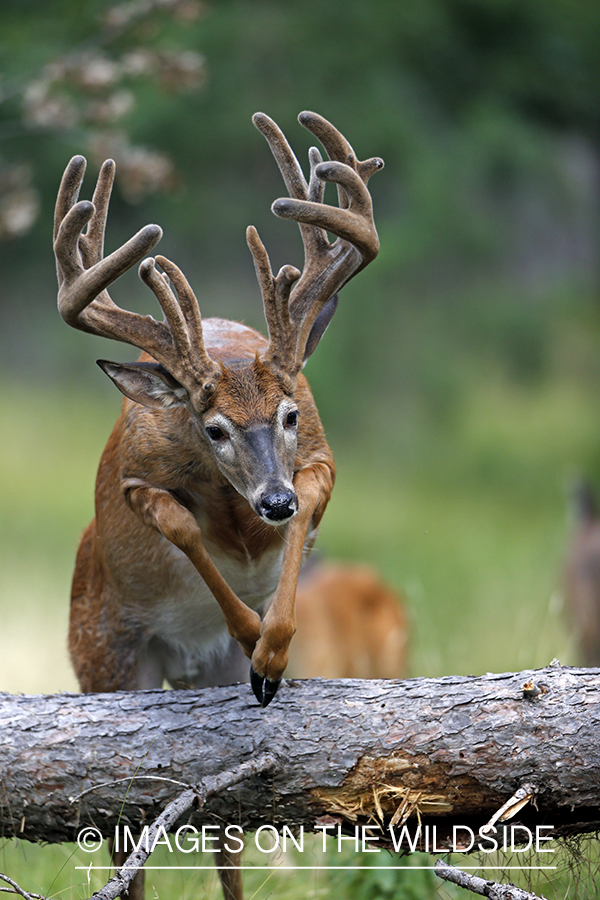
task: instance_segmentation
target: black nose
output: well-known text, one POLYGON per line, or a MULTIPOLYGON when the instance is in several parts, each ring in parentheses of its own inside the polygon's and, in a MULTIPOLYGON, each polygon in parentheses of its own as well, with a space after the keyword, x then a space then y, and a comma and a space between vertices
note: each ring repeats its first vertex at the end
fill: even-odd
POLYGON ((283 521, 293 516, 296 511, 297 501, 295 494, 290 491, 286 492, 275 492, 262 497, 260 503, 260 512, 263 517, 271 521, 283 521))

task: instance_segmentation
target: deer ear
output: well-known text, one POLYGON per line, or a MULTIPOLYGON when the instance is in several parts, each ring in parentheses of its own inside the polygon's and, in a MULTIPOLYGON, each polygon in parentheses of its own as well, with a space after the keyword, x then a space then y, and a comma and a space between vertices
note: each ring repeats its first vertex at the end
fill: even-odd
POLYGON ((97 359, 97 363, 126 397, 147 407, 154 408, 167 408, 184 405, 189 397, 187 390, 159 363, 145 362, 127 364, 117 363, 97 359))
POLYGON ((338 293, 336 292, 327 302, 317 317, 310 332, 306 345, 303 357, 303 364, 307 360, 314 351, 330 322, 337 308, 338 302, 338 293))

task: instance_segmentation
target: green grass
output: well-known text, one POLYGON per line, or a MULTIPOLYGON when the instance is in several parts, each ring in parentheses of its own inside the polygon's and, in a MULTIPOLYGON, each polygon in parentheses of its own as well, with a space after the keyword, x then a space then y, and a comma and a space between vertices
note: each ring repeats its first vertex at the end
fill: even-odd
MULTIPOLYGON (((388 854, 356 853, 352 847, 338 851, 334 841, 329 840, 327 850, 323 854, 321 837, 307 835, 302 854, 290 848, 286 852, 262 853, 248 840, 243 856, 245 897, 249 900, 265 900, 272 896, 298 900, 334 897, 345 900, 457 900, 468 895, 458 888, 440 881, 431 869, 439 855, 414 854, 398 859, 388 854)), ((542 860, 537 855, 515 854, 444 855, 447 861, 483 877, 506 883, 510 882, 552 900, 572 900, 593 895, 598 867, 598 850, 596 842, 586 842, 576 855, 565 847, 542 860), (512 866, 556 865, 555 871, 516 871, 512 866)), ((6 840, 0 843, 0 871, 6 873, 25 889, 63 900, 83 900, 102 887, 111 874, 108 868, 88 869, 91 862, 97 867, 108 867, 111 861, 105 848, 92 856, 84 854, 75 844, 44 846, 6 840)), ((221 890, 211 854, 180 854, 159 846, 150 859, 146 873, 146 895, 149 900, 199 900, 221 900, 221 890), (199 867, 193 870, 176 867, 199 867)))
MULTIPOLYGON (((321 840, 308 840, 303 854, 289 853, 261 854, 251 845, 244 852, 244 887, 247 900, 283 895, 289 898, 354 897, 362 899, 396 897, 406 900, 420 900, 436 891, 438 878, 431 872, 418 870, 414 867, 432 865, 431 859, 420 854, 402 862, 410 871, 395 871, 388 867, 399 864, 387 854, 357 856, 347 851, 340 855, 333 849, 324 856, 320 851, 321 840), (332 868, 328 871, 286 870, 282 866, 337 866, 341 864, 349 867, 344 870, 332 868), (349 866, 376 866, 376 872, 352 871, 349 866), (264 871, 265 866, 272 867, 270 871, 264 871)), ((44 847, 7 841, 0 849, 0 869, 16 880, 15 872, 22 872, 20 886, 52 898, 64 900, 82 900, 101 888, 110 875, 108 871, 84 871, 91 860, 74 845, 44 847)), ((218 877, 210 854, 185 856, 158 847, 148 864, 160 869, 148 868, 146 874, 146 894, 149 899, 156 898, 187 900, 202 898, 219 900, 221 893, 218 877), (179 871, 175 866, 200 866, 196 871, 179 871)), ((103 851, 92 859, 99 866, 109 866, 108 852, 103 851)), ((456 897, 454 890, 441 887, 439 897, 444 898, 456 897)))
POLYGON ((577 661, 562 614, 562 562, 569 534, 564 493, 569 477, 592 456, 597 443, 596 398, 561 383, 527 391, 505 382, 480 386, 464 399, 463 407, 449 434, 429 428, 419 461, 393 467, 386 459, 375 467, 367 457, 361 460, 338 453, 339 479, 323 526, 321 543, 332 555, 370 560, 406 594, 414 621, 412 674, 419 675, 465 674, 518 669, 547 664, 554 656, 569 664, 577 661))
POLYGON ((0 601, 4 626, 12 639, 5 643, 0 659, 0 689, 15 692, 49 692, 78 689, 66 655, 66 633, 70 584, 78 536, 93 515, 93 489, 99 455, 119 408, 118 397, 112 402, 97 402, 87 393, 73 391, 66 394, 39 385, 26 390, 6 384, 0 394, 0 417, 3 433, 0 450, 0 601))

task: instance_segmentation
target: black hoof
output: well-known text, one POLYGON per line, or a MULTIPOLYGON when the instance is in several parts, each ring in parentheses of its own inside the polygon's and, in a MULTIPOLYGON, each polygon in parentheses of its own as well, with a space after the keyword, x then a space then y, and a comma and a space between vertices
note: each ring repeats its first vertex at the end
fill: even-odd
POLYGON ((256 698, 264 709, 269 704, 277 692, 278 688, 280 684, 280 680, 272 681, 257 674, 251 665, 250 670, 250 681, 253 692, 256 698))

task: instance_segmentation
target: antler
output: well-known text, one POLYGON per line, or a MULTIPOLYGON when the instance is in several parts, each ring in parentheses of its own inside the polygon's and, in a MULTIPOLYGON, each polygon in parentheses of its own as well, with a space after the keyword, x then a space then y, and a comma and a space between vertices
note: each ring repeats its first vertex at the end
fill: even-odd
POLYGON ((254 114, 253 122, 268 141, 290 195, 273 203, 272 210, 275 214, 298 222, 304 246, 305 260, 303 272, 292 266, 285 266, 274 276, 266 250, 254 228, 247 229, 247 237, 261 288, 269 332, 269 344, 263 358, 266 363, 293 381, 330 321, 337 304, 337 291, 375 257, 379 250, 379 240, 374 223, 371 198, 366 186, 370 176, 385 165, 379 157, 359 162, 352 147, 335 127, 316 113, 304 112, 298 116, 300 123, 320 140, 331 159, 324 162, 317 148, 309 150, 310 178, 308 185, 300 166, 283 133, 269 117, 261 113, 254 114), (325 182, 337 183, 339 207, 323 204, 325 182), (328 239, 327 230, 338 236, 332 244, 328 239))
MULTIPOLYGON (((328 121, 312 112, 302 112, 298 120, 320 140, 331 158, 324 162, 316 147, 309 151, 311 173, 308 184, 294 154, 279 127, 268 116, 257 112, 252 121, 268 140, 290 195, 272 204, 274 214, 298 221, 305 250, 304 272, 287 265, 274 277, 267 252, 253 226, 246 233, 262 292, 270 341, 262 359, 293 385, 302 364, 315 347, 336 309, 338 290, 379 253, 379 242, 373 219, 371 198, 366 186, 371 175, 384 166, 380 158, 358 161, 350 144, 328 121), (327 181, 337 183, 339 208, 322 203, 327 181), (327 237, 327 230, 338 236, 332 244, 327 237)), ((143 261, 138 274, 154 293, 166 318, 163 322, 119 308, 111 299, 107 288, 148 253, 163 235, 158 225, 148 225, 105 259, 103 253, 105 227, 115 170, 114 161, 106 160, 101 169, 92 201, 77 201, 87 163, 81 155, 72 158, 63 176, 56 204, 54 234, 59 286, 58 305, 65 322, 78 329, 131 344, 151 355, 203 403, 214 390, 221 371, 205 350, 197 299, 180 269, 164 257, 143 261), (156 270, 155 261, 164 269, 165 277, 156 270)))
POLYGON ((74 328, 131 344, 148 353, 189 390, 200 389, 206 397, 213 391, 220 369, 210 358, 204 347, 200 314, 196 298, 187 281, 177 266, 165 258, 147 259, 140 265, 139 274, 155 295, 167 320, 163 322, 122 309, 111 300, 107 288, 148 253, 162 237, 162 231, 158 225, 147 225, 122 246, 105 258, 103 254, 105 228, 116 163, 108 159, 102 166, 92 201, 77 202, 86 167, 86 159, 75 155, 65 170, 57 198, 54 226, 54 246, 59 286, 58 307, 63 319, 74 328), (160 274, 155 267, 156 261, 167 275, 160 274), (175 294, 168 283, 167 276, 171 280, 175 294))

